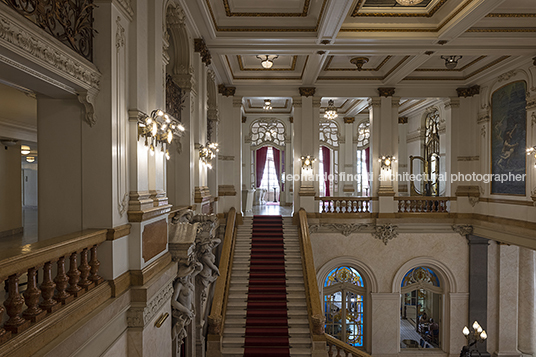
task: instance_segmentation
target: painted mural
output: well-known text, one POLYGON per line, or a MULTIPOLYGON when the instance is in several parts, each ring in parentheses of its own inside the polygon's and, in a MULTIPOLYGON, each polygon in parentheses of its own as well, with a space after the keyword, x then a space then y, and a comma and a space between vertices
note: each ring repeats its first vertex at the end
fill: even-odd
POLYGON ((509 84, 498 89, 492 94, 492 106, 491 167, 493 178, 491 189, 491 194, 525 195, 525 180, 514 180, 512 175, 524 175, 526 172, 526 157, 525 153, 526 143, 526 83, 523 81, 517 81, 509 84), (497 180, 495 175, 500 175, 504 178, 508 176, 508 180, 497 180))

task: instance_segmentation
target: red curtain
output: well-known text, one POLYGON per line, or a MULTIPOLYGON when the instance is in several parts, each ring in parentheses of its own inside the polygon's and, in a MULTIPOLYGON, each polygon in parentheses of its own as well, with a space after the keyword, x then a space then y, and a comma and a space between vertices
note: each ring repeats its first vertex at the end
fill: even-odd
POLYGON ((330 182, 329 178, 331 165, 330 164, 330 149, 324 146, 321 146, 322 152, 323 167, 324 177, 325 191, 325 195, 326 197, 330 196, 330 182))
POLYGON ((266 162, 268 147, 263 147, 261 148, 256 150, 256 186, 258 189, 261 185, 261 183, 263 175, 266 162))
POLYGON ((370 179, 370 174, 371 170, 370 165, 370 146, 365 149, 365 164, 366 176, 367 184, 369 195, 371 195, 371 191, 370 182, 369 177, 370 179))
POLYGON ((280 157, 281 153, 280 150, 276 149, 277 148, 272 148, 274 161, 275 169, 278 183, 281 184, 281 175, 280 157))

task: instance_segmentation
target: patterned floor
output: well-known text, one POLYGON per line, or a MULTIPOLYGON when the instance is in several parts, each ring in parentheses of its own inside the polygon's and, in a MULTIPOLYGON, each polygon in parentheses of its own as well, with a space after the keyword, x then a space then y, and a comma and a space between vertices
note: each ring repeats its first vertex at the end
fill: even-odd
POLYGON ((284 217, 291 217, 293 212, 292 206, 288 206, 270 205, 265 204, 258 206, 253 206, 252 211, 245 212, 245 217, 252 217, 255 215, 280 215, 284 217))
MULTIPOLYGON (((420 340, 422 339, 419 333, 415 331, 415 327, 406 319, 401 319, 400 326, 400 348, 420 348, 420 340), (412 345, 408 345, 409 341, 415 341, 412 345)), ((424 342, 424 348, 434 348, 433 346, 426 342, 424 342)))

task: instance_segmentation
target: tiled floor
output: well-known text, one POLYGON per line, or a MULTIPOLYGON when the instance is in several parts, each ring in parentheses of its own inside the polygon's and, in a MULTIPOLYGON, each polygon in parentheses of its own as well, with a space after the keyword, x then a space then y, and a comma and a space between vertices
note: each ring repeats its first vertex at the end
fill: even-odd
MULTIPOLYGON (((401 319, 400 326, 400 348, 408 348, 407 344, 402 341, 407 340, 412 340, 416 342, 416 348, 420 348, 419 343, 422 338, 420 334, 416 331, 414 326, 406 319, 401 319)), ((425 342, 425 348, 435 348, 431 345, 429 343, 425 342)))
POLYGON ((8 248, 24 246, 25 245, 37 242, 38 240, 38 232, 37 228, 38 224, 38 212, 37 207, 25 207, 22 212, 23 216, 23 222, 24 232, 22 233, 7 237, 0 238, 0 250, 4 250, 8 248))
POLYGON ((271 205, 263 204, 265 205, 253 206, 252 211, 245 212, 245 217, 251 217, 255 215, 280 215, 284 217, 291 217, 293 212, 293 206, 287 206, 271 205))

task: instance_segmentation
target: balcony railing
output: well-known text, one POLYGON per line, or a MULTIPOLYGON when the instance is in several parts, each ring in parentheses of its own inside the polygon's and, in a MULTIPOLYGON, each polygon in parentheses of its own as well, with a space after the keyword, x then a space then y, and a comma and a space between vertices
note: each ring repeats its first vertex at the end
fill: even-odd
POLYGON ((341 341, 334 337, 328 334, 325 334, 328 348, 328 357, 370 357, 370 355, 363 351, 359 350, 359 349, 341 341))
POLYGON ((56 0, 0 0, 34 23, 36 25, 90 61, 92 61, 93 49, 93 38, 94 34, 93 23, 93 9, 95 6, 92 0, 64 1, 56 0))
POLYGON ((97 246, 106 239, 107 230, 89 230, 27 245, 17 249, 6 250, 0 254, 0 282, 6 282, 7 292, 3 304, 6 309, 0 304, 0 324, 3 319, 4 309, 9 318, 0 328, 0 345, 8 341, 31 326, 38 323, 46 317, 54 313, 64 305, 68 304, 104 281, 99 275, 99 268, 100 264, 97 257, 97 246), (19 277, 27 273, 27 284, 23 295, 19 289, 19 277), (38 275, 42 277, 39 284, 38 275))
POLYGON ((450 210, 450 205, 451 197, 441 197, 419 196, 414 197, 394 197, 398 202, 398 213, 448 213, 450 210))
POLYGON ((318 197, 314 199, 319 200, 319 213, 371 213, 372 210, 371 205, 372 197, 318 197))

